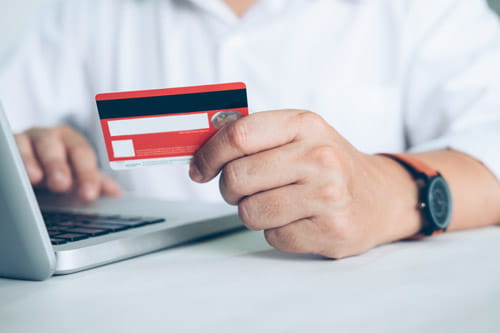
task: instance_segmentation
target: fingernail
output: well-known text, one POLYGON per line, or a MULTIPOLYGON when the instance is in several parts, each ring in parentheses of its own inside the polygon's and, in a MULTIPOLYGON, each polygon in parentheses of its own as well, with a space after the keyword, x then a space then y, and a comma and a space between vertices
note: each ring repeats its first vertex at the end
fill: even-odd
POLYGON ((190 165, 190 169, 189 173, 192 180, 196 182, 201 182, 203 178, 203 177, 197 166, 193 163, 193 160, 191 160, 190 165))
POLYGON ((96 198, 97 196, 97 188, 94 183, 86 182, 81 185, 81 193, 85 200, 92 200, 96 198))

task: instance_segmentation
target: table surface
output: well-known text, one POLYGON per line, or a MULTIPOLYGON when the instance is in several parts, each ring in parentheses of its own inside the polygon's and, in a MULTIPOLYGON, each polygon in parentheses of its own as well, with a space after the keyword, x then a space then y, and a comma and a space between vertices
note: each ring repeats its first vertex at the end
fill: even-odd
POLYGON ((434 332, 500 332, 500 226, 469 231, 450 233, 429 239, 396 243, 382 246, 360 256, 336 261, 311 256, 280 253, 269 247, 260 232, 244 231, 159 252, 71 275, 55 277, 43 282, 32 282, 0 279, 0 332, 127 332, 131 331, 154 332, 434 332))

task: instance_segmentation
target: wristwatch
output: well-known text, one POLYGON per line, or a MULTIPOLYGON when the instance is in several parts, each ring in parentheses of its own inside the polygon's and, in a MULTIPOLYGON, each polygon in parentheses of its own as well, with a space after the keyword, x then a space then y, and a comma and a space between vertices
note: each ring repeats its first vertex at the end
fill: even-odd
POLYGON ((423 212, 423 228, 414 238, 419 238, 436 234, 446 231, 451 219, 453 207, 451 192, 447 183, 440 173, 419 160, 404 154, 379 154, 388 157, 400 163, 415 179, 419 188, 419 199, 418 208, 423 212))

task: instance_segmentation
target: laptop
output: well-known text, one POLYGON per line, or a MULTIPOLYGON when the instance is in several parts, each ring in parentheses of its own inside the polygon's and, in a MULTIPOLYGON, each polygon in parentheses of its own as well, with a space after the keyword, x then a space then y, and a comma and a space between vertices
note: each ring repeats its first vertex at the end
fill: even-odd
POLYGON ((43 280, 53 275, 72 273, 148 253, 212 235, 243 229, 235 208, 225 204, 177 202, 172 202, 129 196, 118 198, 101 198, 92 204, 85 204, 71 196, 46 193, 35 193, 29 181, 6 117, 0 103, 0 277, 34 280, 43 280))

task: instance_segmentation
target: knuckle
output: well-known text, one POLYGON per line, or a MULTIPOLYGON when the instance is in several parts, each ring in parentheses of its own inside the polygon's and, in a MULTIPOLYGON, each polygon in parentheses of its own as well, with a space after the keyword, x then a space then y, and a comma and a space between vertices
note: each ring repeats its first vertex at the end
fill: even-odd
POLYGON ((276 248, 276 247, 278 240, 278 236, 276 232, 276 229, 269 229, 264 231, 264 238, 265 238, 267 243, 273 247, 276 248))
POLYGON ((244 153, 246 149, 248 138, 248 133, 246 123, 243 121, 236 121, 227 126, 227 135, 229 143, 232 146, 237 150, 244 153))
POLYGON ((251 230, 260 230, 272 228, 274 226, 281 225, 283 221, 283 217, 282 213, 286 208, 282 201, 278 198, 274 198, 268 192, 267 195, 259 194, 247 197, 240 201, 239 206, 240 217, 243 223, 251 230))
POLYGON ((69 174, 69 167, 64 159, 48 158, 42 164, 43 167, 46 172, 49 172, 54 170, 58 170, 63 172, 69 174))
POLYGON ((327 183, 329 184, 325 184, 321 185, 317 191, 318 196, 321 201, 332 202, 339 202, 344 200, 345 196, 345 192, 341 186, 331 183, 327 183))
POLYGON ((18 148, 20 152, 23 157, 30 155, 31 149, 31 142, 29 138, 25 133, 20 133, 22 134, 16 134, 15 136, 15 140, 18 148))
POLYGON ((229 191, 235 194, 243 194, 241 190, 243 188, 242 179, 244 177, 240 177, 240 167, 236 161, 234 161, 229 163, 223 168, 221 176, 222 180, 226 187, 229 191))
POLYGON ((268 229, 270 230, 265 230, 264 233, 265 238, 268 243, 268 244, 277 249, 279 249, 280 245, 280 238, 278 229, 268 229))
POLYGON ((55 129, 41 129, 39 132, 38 138, 42 140, 47 138, 52 139, 54 139, 59 138, 59 134, 57 130, 55 129))
POLYGON ((60 138, 56 131, 48 130, 46 131, 39 132, 39 134, 33 137, 33 143, 44 149, 51 148, 55 141, 60 141, 60 138))
POLYGON ((77 160, 85 158, 87 162, 95 163, 95 158, 94 154, 92 150, 88 145, 83 143, 79 143, 71 147, 68 151, 68 152, 73 159, 77 160))
POLYGON ((329 241, 328 244, 323 244, 323 246, 319 247, 317 251, 317 254, 328 258, 339 259, 343 258, 352 254, 350 250, 354 242, 352 231, 352 229, 349 224, 344 221, 334 221, 332 220, 323 227, 323 233, 329 241))
POLYGON ((253 198, 249 197, 241 201, 238 206, 238 210, 239 216, 242 222, 248 229, 256 231, 262 229, 258 222, 258 219, 255 218, 253 198))
POLYGON ((24 134, 29 137, 31 138, 35 136, 39 133, 45 131, 45 129, 44 128, 36 127, 32 127, 21 133, 21 135, 24 134))
POLYGON ((303 250, 300 246, 300 236, 291 229, 290 226, 286 226, 282 227, 268 230, 265 231, 265 237, 267 242, 272 246, 278 250, 285 252, 303 252, 303 250))
POLYGON ((28 138, 28 134, 25 132, 20 132, 22 133, 18 133, 14 135, 14 137, 16 141, 17 142, 24 141, 28 138))
POLYGON ((209 172, 212 172, 213 167, 211 165, 209 156, 207 156, 207 152, 205 150, 201 149, 195 156, 193 162, 193 163, 203 175, 209 172))
POLYGON ((324 119, 319 115, 318 114, 311 111, 304 111, 299 113, 298 113, 297 117, 301 125, 306 128, 311 129, 323 129, 327 127, 328 125, 324 119))
POLYGON ((339 165, 338 155, 335 149, 331 146, 324 145, 326 146, 322 146, 314 147, 311 151, 309 155, 309 159, 320 166, 324 168, 333 169, 337 169, 339 165))
POLYGON ((336 246, 326 250, 319 251, 318 254, 324 257, 335 259, 341 259, 349 256, 350 254, 346 248, 340 246, 336 246))
POLYGON ((238 205, 238 211, 239 217, 242 222, 248 229, 253 230, 254 230, 252 226, 252 221, 249 204, 247 199, 241 201, 238 205))
POLYGON ((76 133, 76 131, 70 125, 64 124, 65 125, 60 125, 56 127, 53 128, 53 131, 57 132, 58 134, 65 135, 71 135, 76 133))
POLYGON ((326 232, 329 236, 329 238, 335 240, 339 243, 347 244, 352 240, 353 236, 353 232, 352 223, 350 223, 346 220, 339 218, 335 219, 330 219, 329 223, 327 224, 327 228, 326 232))

